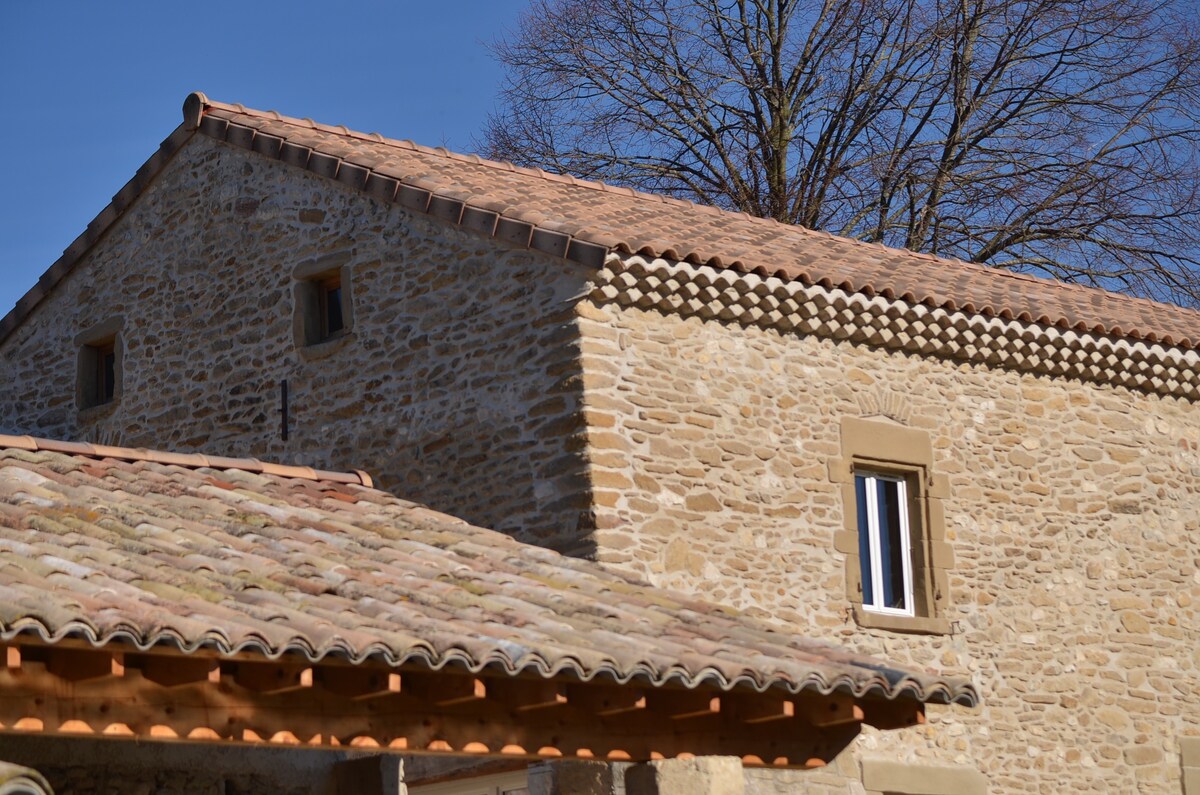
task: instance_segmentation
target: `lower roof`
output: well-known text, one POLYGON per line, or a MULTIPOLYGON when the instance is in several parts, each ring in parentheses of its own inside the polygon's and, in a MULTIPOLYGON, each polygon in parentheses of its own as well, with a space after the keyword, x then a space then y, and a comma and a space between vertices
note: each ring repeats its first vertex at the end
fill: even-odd
POLYGON ((0 641, 119 643, 142 650, 169 645, 184 651, 383 663, 506 674, 738 690, 833 693, 975 705, 979 694, 970 682, 904 668, 779 630, 731 610, 647 585, 592 563, 531 546, 363 485, 364 478, 229 459, 211 459, 0 436, 0 641))

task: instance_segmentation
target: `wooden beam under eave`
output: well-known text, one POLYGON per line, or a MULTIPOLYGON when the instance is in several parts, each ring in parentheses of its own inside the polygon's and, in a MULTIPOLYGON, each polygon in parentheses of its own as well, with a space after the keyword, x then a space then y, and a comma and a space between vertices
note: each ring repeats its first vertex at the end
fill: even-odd
POLYGON ((320 666, 315 671, 315 681, 317 686, 335 694, 354 699, 376 698, 400 693, 402 685, 401 674, 385 670, 352 666, 320 666))
POLYGON ((445 707, 482 701, 487 698, 487 686, 483 680, 473 676, 447 672, 407 672, 401 673, 401 691, 404 695, 412 697, 439 707, 445 707))
POLYGON ((684 690, 656 690, 647 692, 647 709, 667 716, 673 720, 684 720, 694 718, 708 717, 719 714, 721 710, 721 697, 710 691, 684 690))
POLYGON ((861 723, 866 715, 851 694, 835 692, 825 696, 809 690, 796 697, 797 710, 808 724, 819 727, 826 727, 861 723))
POLYGON ((288 693, 312 688, 314 675, 312 665, 279 663, 269 661, 259 662, 238 661, 230 664, 233 670, 233 679, 240 686, 257 692, 277 694, 288 693))
POLYGON ((164 687, 172 687, 203 682, 217 684, 220 680, 220 664, 216 658, 171 656, 142 654, 127 654, 126 659, 127 669, 139 671, 143 677, 164 687))
POLYGON ((119 652, 115 653, 104 649, 50 648, 45 649, 43 655, 46 670, 64 680, 73 682, 112 676, 119 677, 125 674, 123 655, 119 652))
POLYGON ((491 678, 487 683, 487 696, 516 710, 521 711, 562 707, 568 703, 567 687, 564 683, 538 678, 491 678))
POLYGON ((877 699, 863 699, 859 702, 863 715, 862 722, 882 730, 895 730, 923 724, 925 723, 924 703, 907 700, 890 701, 876 698, 877 699))
POLYGON ((755 695, 757 697, 750 697, 726 698, 731 702, 731 711, 741 721, 748 724, 776 723, 782 721, 794 721, 798 717, 794 699, 788 698, 755 695))
MULTIPOLYGON (((195 676, 191 682, 165 686, 142 675, 67 681, 40 664, 18 670, 0 669, 0 730, 49 733, 84 732, 129 739, 403 750, 409 753, 469 753, 485 756, 531 758, 581 758, 636 761, 692 755, 732 755, 782 767, 808 767, 833 759, 858 733, 858 724, 817 728, 797 716, 782 730, 772 723, 751 724, 720 710, 720 691, 672 691, 654 707, 601 715, 583 707, 605 702, 599 695, 575 697, 590 685, 570 684, 565 704, 534 687, 525 705, 544 704, 538 708, 515 709, 512 696, 499 697, 493 676, 481 691, 471 684, 471 699, 444 698, 446 693, 464 692, 462 681, 476 678, 459 673, 419 672, 431 698, 420 698, 409 688, 410 672, 401 672, 401 690, 366 699, 335 693, 323 665, 312 666, 312 681, 299 699, 294 692, 262 686, 245 675, 222 677, 218 684, 195 676), (678 717, 699 711, 704 716, 692 719, 678 717)), ((647 700, 654 703, 656 691, 649 690, 647 700)))
POLYGON ((647 704, 644 690, 636 687, 599 684, 570 684, 567 689, 568 702, 582 710, 603 717, 613 717, 646 709, 647 704))

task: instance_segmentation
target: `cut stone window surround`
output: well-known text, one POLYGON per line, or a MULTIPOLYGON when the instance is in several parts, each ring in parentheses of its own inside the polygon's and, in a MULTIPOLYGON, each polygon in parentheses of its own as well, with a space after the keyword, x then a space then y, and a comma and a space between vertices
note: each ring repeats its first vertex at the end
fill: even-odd
POLYGON ((955 765, 906 764, 889 760, 863 759, 862 764, 862 776, 863 784, 869 795, 938 795, 987 795, 987 778, 979 771, 971 767, 955 765))
POLYGON ((948 572, 954 565, 953 549, 945 540, 943 500, 948 496, 948 478, 933 471, 932 444, 928 432, 907 427, 889 420, 846 417, 841 421, 842 457, 829 462, 830 479, 841 488, 844 521, 834 540, 835 550, 845 555, 845 578, 848 598, 856 623, 863 627, 921 634, 948 634, 952 628, 947 616, 949 588, 948 572), (903 480, 907 494, 908 520, 912 554, 911 559, 912 615, 902 615, 865 608, 863 602, 862 558, 860 552, 860 528, 856 476, 863 474, 876 474, 903 480))
POLYGON ((86 417, 98 413, 103 413, 119 403, 123 389, 123 360, 124 348, 122 336, 124 321, 122 317, 113 317, 90 327, 76 336, 73 343, 77 350, 76 404, 82 416, 86 417))
POLYGON ((293 270, 295 305, 293 319, 294 345, 305 359, 322 358, 344 347, 354 336, 353 287, 350 251, 341 251, 307 260, 298 264, 293 270))
POLYGON ((1200 737, 1180 737, 1180 756, 1182 780, 1182 789, 1183 795, 1200 795, 1200 737))

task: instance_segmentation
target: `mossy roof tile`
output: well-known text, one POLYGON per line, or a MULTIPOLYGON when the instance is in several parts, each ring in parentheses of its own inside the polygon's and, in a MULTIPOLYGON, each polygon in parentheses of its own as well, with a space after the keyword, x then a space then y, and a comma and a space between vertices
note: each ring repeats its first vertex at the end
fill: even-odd
POLYGON ((970 683, 936 674, 894 668, 885 662, 780 631, 729 610, 638 582, 588 562, 557 555, 356 483, 335 472, 327 481, 318 472, 300 489, 292 477, 206 467, 156 464, 135 451, 116 451, 116 457, 50 449, 55 444, 21 437, 12 450, 0 441, 0 640, 36 636, 46 643, 73 636, 97 643, 120 641, 144 648, 167 642, 191 650, 303 655, 315 661, 332 654, 355 662, 418 663, 550 675, 738 688, 867 692, 929 701, 975 703, 978 694, 970 683), (233 491, 212 485, 215 478, 237 486, 233 491), (328 499, 334 491, 348 500, 328 499))

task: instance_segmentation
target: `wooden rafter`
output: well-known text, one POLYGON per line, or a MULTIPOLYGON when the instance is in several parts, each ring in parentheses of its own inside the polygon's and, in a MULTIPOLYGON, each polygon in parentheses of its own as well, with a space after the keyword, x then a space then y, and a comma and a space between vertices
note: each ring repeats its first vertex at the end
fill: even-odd
POLYGON ((849 694, 784 696, 773 693, 647 688, 459 672, 399 669, 334 662, 266 661, 245 655, 229 659, 176 653, 150 654, 77 646, 26 645, 4 647, 6 666, 0 669, 0 731, 92 734, 183 741, 213 741, 394 749, 408 752, 445 752, 517 757, 643 760, 691 755, 737 755, 750 764, 796 767, 820 766, 835 757, 858 733, 861 720, 875 718, 880 725, 912 725, 922 720, 920 702, 857 702, 849 694))

